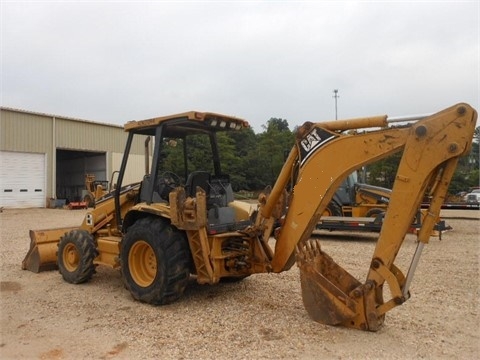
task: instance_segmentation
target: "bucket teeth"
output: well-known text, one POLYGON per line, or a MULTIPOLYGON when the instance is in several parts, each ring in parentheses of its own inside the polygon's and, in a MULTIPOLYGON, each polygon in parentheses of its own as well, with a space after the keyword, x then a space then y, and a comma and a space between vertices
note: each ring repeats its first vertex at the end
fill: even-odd
POLYGON ((301 243, 297 245, 296 250, 296 257, 299 267, 301 263, 313 261, 317 257, 321 255, 321 249, 320 240, 311 239, 301 243))

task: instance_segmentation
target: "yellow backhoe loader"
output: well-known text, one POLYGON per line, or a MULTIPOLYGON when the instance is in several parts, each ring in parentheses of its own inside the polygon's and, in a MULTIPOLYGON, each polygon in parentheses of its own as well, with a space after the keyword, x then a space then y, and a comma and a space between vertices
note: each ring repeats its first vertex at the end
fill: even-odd
MULTIPOLYGON (((330 202, 325 209, 316 228, 322 230, 361 231, 376 232, 380 231, 383 223, 383 219, 390 200, 391 190, 386 188, 371 185, 359 182, 357 172, 353 172, 342 182, 334 194, 330 202)), ((419 209, 416 216, 412 221, 410 232, 415 233, 420 226, 428 210, 424 209, 419 209)), ((450 226, 446 225, 445 221, 438 218, 434 226, 431 236, 441 237, 443 231, 452 229, 450 226)))
POLYGON ((323 216, 361 217, 374 217, 380 213, 384 213, 388 204, 391 191, 390 189, 375 186, 359 182, 358 178, 357 171, 351 172, 340 185, 333 196, 332 199, 324 211, 323 216))
POLYGON ((108 189, 108 181, 100 181, 96 179, 94 174, 85 174, 85 190, 82 191, 82 198, 84 203, 86 203, 86 207, 94 207, 96 200, 100 199, 111 191, 111 189, 108 189))
POLYGON ((201 284, 216 284, 222 279, 239 280, 255 273, 282 272, 290 269, 295 262, 299 265, 303 300, 306 310, 315 321, 376 332, 382 326, 386 312, 406 301, 410 297, 409 288, 424 245, 428 242, 458 160, 470 150, 477 114, 469 105, 461 103, 407 125, 389 124, 387 116, 317 123, 306 122, 297 132, 296 141, 272 190, 259 196, 258 211, 234 199, 228 174, 222 173, 216 135, 220 131, 236 131, 248 127, 248 123, 238 118, 211 113, 190 112, 177 115, 130 122, 125 125, 128 137, 116 188, 111 199, 104 200, 88 211, 79 227, 30 231, 30 248, 22 264, 23 268, 37 272, 58 266, 62 277, 69 283, 83 283, 91 278, 97 265, 120 268, 123 282, 134 299, 152 304, 168 304, 180 298, 191 275, 201 284), (341 182, 356 169, 394 153, 403 152, 381 231, 365 278, 362 282, 341 267, 321 249, 320 239, 312 239, 310 235, 341 182), (128 186, 122 185, 133 137, 154 137, 153 160, 141 183, 128 186), (431 197, 431 203, 418 234, 418 245, 406 275, 394 262, 426 191, 431 197), (209 138, 211 149, 204 157, 212 160, 211 168, 189 172, 189 148, 196 145, 200 136, 209 138), (165 168, 168 148, 172 144, 183 147, 184 174, 176 174, 165 168), (281 223, 274 242, 270 238, 274 225, 281 223))

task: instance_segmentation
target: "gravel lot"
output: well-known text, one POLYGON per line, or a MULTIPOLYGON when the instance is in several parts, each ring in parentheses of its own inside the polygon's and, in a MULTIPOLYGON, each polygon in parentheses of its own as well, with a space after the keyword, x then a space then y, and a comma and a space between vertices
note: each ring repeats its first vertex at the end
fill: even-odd
MULTIPOLYGON (((118 271, 100 267, 91 282, 81 285, 71 285, 63 281, 57 270, 36 274, 21 270, 21 263, 29 245, 28 229, 41 229, 80 224, 85 210, 35 209, 15 210, 6 208, 0 215, 1 236, 0 243, 1 326, 0 359, 304 359, 401 359, 412 358, 435 359, 480 359, 479 270, 480 241, 479 234, 479 211, 449 211, 442 214, 454 230, 442 234, 442 240, 433 237, 425 249, 411 288, 412 298, 401 306, 387 313, 385 326, 375 333, 322 325, 310 320, 302 305, 298 268, 294 267, 287 273, 254 275, 239 283, 210 286, 191 283, 182 299, 173 305, 157 307, 135 302, 124 288, 118 271)), ((360 280, 365 277, 375 241, 375 234, 329 233, 320 231, 317 235, 322 241, 323 249, 360 280)), ((416 245, 414 235, 408 235, 396 263, 405 273, 416 245)))

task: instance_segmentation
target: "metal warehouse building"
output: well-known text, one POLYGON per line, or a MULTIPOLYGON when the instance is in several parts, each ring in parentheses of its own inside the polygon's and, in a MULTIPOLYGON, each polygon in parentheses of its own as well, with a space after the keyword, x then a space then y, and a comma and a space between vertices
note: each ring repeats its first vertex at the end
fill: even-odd
MULTIPOLYGON (((111 175, 120 167, 127 135, 122 126, 101 123, 1 107, 0 120, 0 207, 10 208, 43 207, 49 206, 52 199, 64 199, 68 201, 82 201, 82 193, 85 189, 85 174, 93 174, 96 180, 105 181, 111 180, 111 175)), ((140 140, 132 144, 127 171, 123 184, 140 181, 145 171, 144 145, 140 140)))

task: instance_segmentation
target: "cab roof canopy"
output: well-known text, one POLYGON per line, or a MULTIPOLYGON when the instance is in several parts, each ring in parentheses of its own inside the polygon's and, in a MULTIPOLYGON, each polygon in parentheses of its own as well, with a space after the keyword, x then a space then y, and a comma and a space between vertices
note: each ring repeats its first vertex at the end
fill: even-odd
POLYGON ((132 132, 145 135, 155 135, 155 130, 159 125, 163 125, 163 137, 181 138, 188 134, 197 132, 212 133, 210 132, 240 130, 249 128, 249 122, 239 118, 221 114, 208 112, 203 112, 191 111, 189 112, 143 120, 127 122, 124 126, 124 130, 128 132, 132 132))

